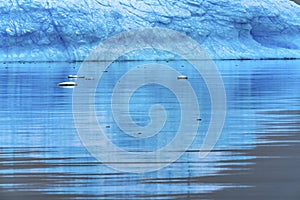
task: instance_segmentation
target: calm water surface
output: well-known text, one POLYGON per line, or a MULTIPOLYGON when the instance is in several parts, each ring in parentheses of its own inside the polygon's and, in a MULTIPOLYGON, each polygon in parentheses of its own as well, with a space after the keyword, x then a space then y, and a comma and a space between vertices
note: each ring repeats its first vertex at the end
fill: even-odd
MULTIPOLYGON (((176 69, 190 78, 188 80, 195 89, 199 103, 202 120, 199 127, 197 136, 188 150, 174 163, 158 171, 138 174, 122 172, 111 169, 90 155, 80 140, 74 124, 72 109, 72 89, 57 87, 57 83, 67 81, 68 74, 76 74, 81 63, 0 63, 0 199, 77 199, 165 199, 180 198, 187 199, 214 198, 217 192, 237 189, 244 191, 257 186, 257 182, 263 174, 252 173, 252 182, 247 175, 237 176, 260 170, 271 171, 273 166, 257 169, 262 160, 273 155, 265 152, 275 152, 275 157, 290 162, 286 157, 299 155, 299 148, 291 148, 292 154, 277 147, 288 147, 299 143, 300 115, 300 60, 291 61, 220 61, 216 62, 224 82, 227 98, 227 116, 221 137, 209 156, 203 159, 198 158, 200 147, 210 122, 210 98, 203 79, 186 63, 180 61, 160 62, 176 69), (263 147, 268 149, 258 149, 263 147)), ((110 105, 111 94, 116 83, 125 72, 146 62, 117 62, 112 65, 102 78, 96 93, 96 111, 99 123, 113 143, 128 151, 153 151, 168 144, 176 134, 176 130, 180 121, 180 107, 175 95, 165 88, 154 84, 139 88, 133 95, 129 103, 132 119, 138 124, 143 126, 149 124, 148 110, 153 103, 160 103, 164 105, 168 116, 165 126, 159 134, 151 138, 136 140, 125 134, 118 127, 113 118, 110 105)), ((298 179, 285 184, 300 185, 298 179)), ((294 175, 284 174, 287 180, 294 175)), ((281 175, 276 173, 272 175, 280 179, 281 175)), ((283 166, 280 170, 289 170, 283 166)), ((262 189, 261 193, 267 192, 262 189)))

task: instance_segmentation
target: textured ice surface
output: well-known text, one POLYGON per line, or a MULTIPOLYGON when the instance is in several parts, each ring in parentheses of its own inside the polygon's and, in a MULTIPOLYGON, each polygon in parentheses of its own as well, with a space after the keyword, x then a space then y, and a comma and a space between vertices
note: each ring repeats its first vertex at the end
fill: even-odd
POLYGON ((234 58, 269 58, 300 57, 300 6, 289 0, 261 0, 257 1, 249 0, 142 0, 63 0, 12 0, 10 1, 0 1, 0 61, 10 61, 27 60, 31 61, 72 60, 82 60, 100 42, 113 35, 132 28, 153 27, 164 27, 182 32, 193 38, 215 58, 229 59, 234 58))

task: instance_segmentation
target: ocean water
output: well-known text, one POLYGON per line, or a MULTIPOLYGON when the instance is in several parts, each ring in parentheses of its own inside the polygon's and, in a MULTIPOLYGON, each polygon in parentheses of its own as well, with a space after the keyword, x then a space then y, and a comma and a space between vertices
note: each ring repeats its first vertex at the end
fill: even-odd
MULTIPOLYGON (((236 179, 224 181, 224 174, 235 176, 235 173, 248 173, 264 155, 254 150, 263 145, 271 149, 283 145, 288 146, 300 142, 296 134, 299 130, 300 94, 299 86, 300 78, 300 60, 270 60, 268 61, 215 61, 223 80, 226 94, 226 117, 221 135, 211 152, 204 158, 199 158, 199 150, 209 126, 212 112, 210 94, 203 78, 188 64, 182 61, 157 62, 155 63, 171 66, 182 74, 188 76, 188 80, 175 80, 189 83, 193 87, 199 104, 201 121, 193 120, 187 122, 189 127, 199 123, 196 135, 188 149, 177 148, 181 156, 173 162, 158 170, 140 173, 131 173, 114 169, 91 154, 78 133, 74 119, 74 105, 73 92, 76 89, 59 87, 58 83, 68 81, 68 74, 77 74, 82 63, 0 63, 0 199, 81 199, 162 199, 181 198, 188 199, 198 195, 203 195, 208 199, 214 192, 238 188, 242 191, 255 186, 255 182, 236 179)), ((114 118, 111 101, 116 84, 126 72, 138 66, 144 66, 147 62, 115 62, 102 76, 95 91, 95 101, 88 106, 94 107, 99 126, 113 144, 128 152, 146 152, 156 151, 172 142, 180 125, 182 112, 179 101, 174 93, 167 88, 155 83, 140 86, 132 95, 128 103, 131 119, 140 126, 147 126, 151 121, 149 110, 153 104, 163 104, 167 118, 160 132, 151 137, 139 138, 144 132, 137 132, 139 137, 133 137, 124 133, 114 118)), ((183 96, 188 95, 187 91, 181 91, 183 96)), ((77 80, 70 81, 96 81, 94 80, 77 80)), ((286 184, 296 184, 291 181, 286 184)), ((83 91, 82 98, 86 95, 83 91)), ((278 155, 284 157, 289 155, 278 155)))

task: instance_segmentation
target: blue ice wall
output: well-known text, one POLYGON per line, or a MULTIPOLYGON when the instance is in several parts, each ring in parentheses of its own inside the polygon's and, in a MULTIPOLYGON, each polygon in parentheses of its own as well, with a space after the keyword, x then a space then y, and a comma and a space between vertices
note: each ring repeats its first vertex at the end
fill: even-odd
POLYGON ((247 0, 124 0, 107 0, 12 0, 0 2, 0 61, 48 61, 83 60, 88 54, 100 42, 113 35, 132 28, 151 27, 163 27, 179 31, 188 35, 198 42, 203 48, 207 49, 212 58, 222 59, 257 58, 283 58, 287 57, 300 58, 300 6, 289 0, 261 0, 257 1, 247 0))

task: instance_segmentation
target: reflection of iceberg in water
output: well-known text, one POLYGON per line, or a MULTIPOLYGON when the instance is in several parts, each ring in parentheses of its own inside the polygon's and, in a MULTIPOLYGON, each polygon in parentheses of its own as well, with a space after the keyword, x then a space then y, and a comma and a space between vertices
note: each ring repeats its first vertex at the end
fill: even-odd
MULTIPOLYGON (((1 94, 0 131, 1 135, 0 178, 1 186, 0 197, 8 197, 22 194, 23 199, 32 199, 40 196, 51 199, 67 198, 72 199, 80 198, 85 199, 107 199, 124 198, 141 199, 146 198, 159 199, 166 196, 185 199, 199 195, 199 199, 211 199, 219 192, 215 190, 233 186, 235 190, 219 190, 220 194, 233 194, 237 191, 241 191, 242 195, 251 194, 246 192, 252 190, 252 194, 261 194, 255 192, 255 188, 239 188, 245 185, 251 186, 248 181, 258 178, 263 179, 262 175, 248 177, 247 172, 257 161, 259 167, 260 155, 252 152, 267 153, 273 153, 273 147, 277 145, 276 153, 287 153, 298 158, 296 148, 298 148, 299 111, 299 61, 253 61, 231 62, 227 61, 218 63, 226 87, 228 108, 226 123, 221 137, 216 146, 206 159, 199 160, 198 153, 206 127, 209 111, 205 105, 209 100, 200 95, 200 108, 202 121, 199 130, 198 137, 189 149, 178 161, 159 171, 141 174, 122 173, 109 168, 91 156, 83 146, 79 139, 74 126, 72 111, 72 90, 65 90, 57 87, 56 83, 66 78, 66 74, 76 74, 77 69, 63 67, 66 63, 26 64, 5 64, 6 68, 0 66, 0 73, 4 78, 0 78, 1 94), (272 134, 267 140, 272 140, 273 144, 256 138, 260 136, 267 137, 272 134), (274 143, 274 139, 281 139, 281 143, 274 143), (278 67, 271 77, 274 66, 278 67)), ((298 182, 297 159, 284 162, 278 158, 270 158, 270 166, 277 168, 280 176, 272 170, 267 169, 267 177, 280 179, 286 174, 284 181, 293 176, 298 182), (290 170, 281 170, 286 163, 290 170)), ((107 96, 101 105, 97 100, 96 109, 100 126, 104 121, 103 127, 107 132, 108 137, 115 136, 113 120, 107 111, 110 103, 107 96)), ((186 63, 172 61, 168 64, 179 68, 183 65, 191 83, 202 83, 199 79, 193 76, 193 70, 189 71, 186 63)), ((254 181, 263 192, 266 186, 272 186, 269 182, 270 178, 263 181, 254 181)), ((118 80, 118 73, 112 67, 106 76, 118 80)), ((115 63, 120 72, 129 70, 124 63, 115 63)), ((291 182, 274 182, 284 188, 283 184, 291 182)), ((294 190, 298 185, 293 182, 290 188, 294 190)), ((205 91, 205 87, 200 84, 201 91, 205 91)), ((121 137, 116 143, 122 145, 121 137)), ((137 95, 147 92, 141 90, 137 95)), ((96 97, 101 97, 101 93, 97 93, 96 97)), ((268 194, 277 194, 280 190, 268 194)))

